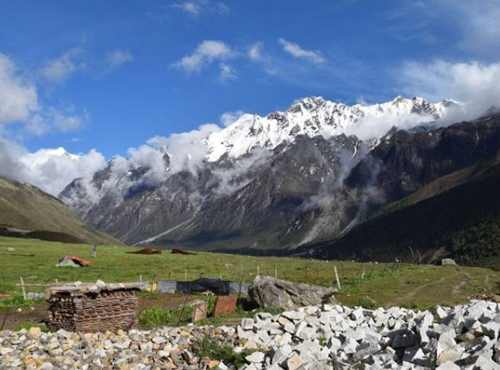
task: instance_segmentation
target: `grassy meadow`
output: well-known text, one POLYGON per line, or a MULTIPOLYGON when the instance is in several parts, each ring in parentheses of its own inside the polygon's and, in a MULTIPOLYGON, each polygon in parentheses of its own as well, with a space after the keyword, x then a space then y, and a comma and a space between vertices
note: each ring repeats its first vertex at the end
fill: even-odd
MULTIPOLYGON (((22 276, 26 284, 50 284, 56 282, 94 282, 99 279, 108 283, 114 282, 153 281, 166 279, 173 280, 192 280, 200 277, 215 278, 236 281, 252 281, 256 274, 275 276, 287 280, 327 286, 335 286, 334 267, 336 265, 342 287, 336 298, 341 302, 348 305, 381 306, 399 305, 414 308, 426 308, 439 304, 450 305, 466 302, 470 296, 480 294, 493 294, 498 292, 500 277, 497 272, 487 269, 455 266, 411 265, 402 264, 398 269, 392 264, 360 263, 341 261, 327 261, 298 258, 274 257, 258 257, 202 252, 195 255, 182 255, 172 254, 167 250, 159 255, 139 255, 126 253, 140 248, 128 247, 98 246, 97 258, 92 258, 92 245, 65 244, 35 240, 0 237, 0 293, 17 297, 22 294, 18 284, 22 276), (72 255, 92 261, 89 267, 55 267, 59 260, 66 255, 72 255)), ((30 287, 28 291, 41 292, 44 288, 30 287)))

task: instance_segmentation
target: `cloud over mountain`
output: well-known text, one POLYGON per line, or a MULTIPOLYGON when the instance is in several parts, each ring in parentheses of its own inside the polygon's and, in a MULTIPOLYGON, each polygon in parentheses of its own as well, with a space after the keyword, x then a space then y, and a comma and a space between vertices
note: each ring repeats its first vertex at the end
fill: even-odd
POLYGON ((464 103, 464 109, 461 119, 471 119, 483 114, 492 107, 500 108, 500 63, 491 63, 487 64, 475 62, 461 63, 454 63, 442 60, 437 60, 429 63, 409 62, 404 65, 401 71, 400 79, 405 91, 434 98, 438 96, 447 96, 464 103))

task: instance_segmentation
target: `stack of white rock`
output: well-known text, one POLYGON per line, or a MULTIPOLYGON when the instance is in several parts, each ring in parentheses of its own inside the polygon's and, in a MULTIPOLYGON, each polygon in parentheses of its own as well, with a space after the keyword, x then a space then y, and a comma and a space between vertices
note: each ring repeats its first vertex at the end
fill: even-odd
POLYGON ((340 305, 310 306, 276 315, 257 313, 253 319, 243 319, 240 327, 209 327, 161 328, 150 331, 137 330, 100 333, 73 333, 62 330, 54 333, 42 333, 36 328, 14 332, 5 331, 0 333, 0 368, 5 369, 17 368, 40 369, 88 369, 108 367, 115 369, 205 369, 210 367, 220 369, 233 368, 232 364, 215 361, 220 359, 201 358, 196 356, 192 346, 202 338, 208 336, 220 345, 233 347, 236 353, 248 349, 255 351, 246 358, 247 364, 242 367, 247 370, 265 369, 278 370, 363 368, 368 369, 414 369, 437 368, 441 370, 456 369, 500 369, 500 305, 492 302, 474 300, 467 304, 448 308, 437 306, 429 311, 414 311, 402 308, 368 310, 358 307, 353 309, 340 305))
POLYGON ((397 369, 422 369, 426 368, 451 369, 500 369, 500 344, 499 340, 500 320, 500 306, 496 303, 476 300, 464 305, 448 308, 437 306, 431 311, 414 311, 402 308, 367 310, 360 307, 352 309, 341 305, 325 306, 321 309, 317 307, 306 307, 294 312, 285 312, 276 317, 265 314, 259 314, 253 319, 244 319, 238 330, 238 334, 245 346, 252 348, 258 347, 271 348, 258 357, 256 353, 248 359, 251 363, 246 369, 330 369, 334 368, 397 369))

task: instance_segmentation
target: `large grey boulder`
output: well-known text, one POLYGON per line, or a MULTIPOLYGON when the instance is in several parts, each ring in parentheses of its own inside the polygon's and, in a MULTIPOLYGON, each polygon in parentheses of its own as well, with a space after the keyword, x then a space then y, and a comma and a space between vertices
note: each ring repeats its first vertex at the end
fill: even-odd
POLYGON ((334 297, 334 293, 338 290, 328 287, 315 286, 301 283, 295 284, 288 281, 278 279, 267 276, 257 276, 251 285, 248 293, 251 301, 260 307, 267 308, 273 307, 277 308, 281 308, 289 310, 307 306, 320 305, 324 303, 337 303, 334 297))

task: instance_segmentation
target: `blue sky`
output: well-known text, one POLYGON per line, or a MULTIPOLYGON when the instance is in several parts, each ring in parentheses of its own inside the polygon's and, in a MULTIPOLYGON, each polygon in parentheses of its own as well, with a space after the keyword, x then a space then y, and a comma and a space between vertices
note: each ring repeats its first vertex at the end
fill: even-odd
POLYGON ((402 94, 408 96, 421 95, 432 100, 445 98, 468 99, 463 90, 497 95, 500 72, 500 0, 464 1, 440 0, 395 0, 379 1, 357 0, 314 1, 296 0, 240 0, 236 1, 188 0, 135 0, 17 0, 0 2, 0 140, 32 152, 45 148, 65 147, 69 152, 85 155, 93 148, 107 159, 114 155, 127 155, 128 148, 141 146, 152 137, 193 130, 205 123, 221 124, 221 117, 235 117, 240 112, 264 114, 285 109, 296 99, 314 95, 350 104, 383 102, 402 94))

